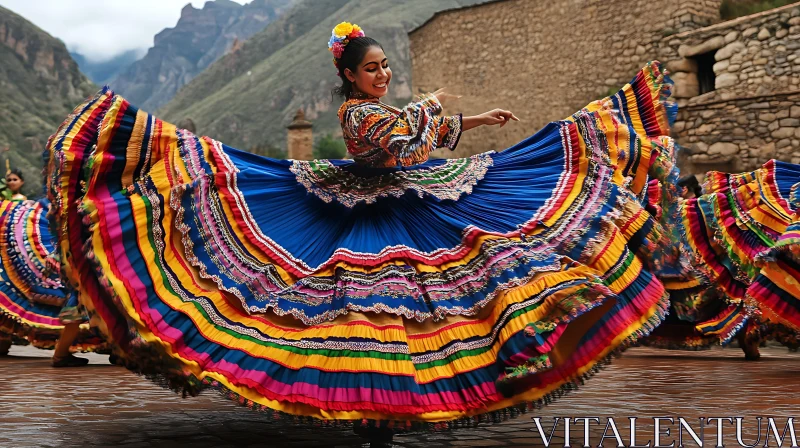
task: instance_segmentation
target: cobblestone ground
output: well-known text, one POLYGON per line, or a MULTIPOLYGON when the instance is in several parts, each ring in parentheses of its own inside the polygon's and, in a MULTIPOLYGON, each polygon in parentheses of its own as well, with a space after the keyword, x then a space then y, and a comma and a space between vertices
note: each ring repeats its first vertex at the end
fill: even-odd
MULTIPOLYGON (((299 427, 283 422, 268 421, 264 415, 238 407, 212 392, 196 398, 184 399, 108 362, 106 356, 90 355, 92 362, 86 369, 52 369, 48 363, 51 352, 14 346, 9 357, 0 358, 0 446, 5 447, 298 447, 340 447, 365 446, 365 440, 348 430, 299 427)), ((608 417, 614 417, 625 444, 630 442, 628 416, 640 417, 636 438, 641 445, 653 438, 653 416, 683 417, 696 424, 699 417, 744 417, 745 442, 754 443, 757 435, 755 416, 776 417, 782 430, 788 416, 796 419, 795 427, 800 431, 800 355, 781 348, 763 348, 761 362, 745 362, 739 349, 723 349, 694 353, 661 351, 636 347, 592 379, 580 390, 536 412, 496 425, 449 432, 397 435, 393 446, 404 447, 510 446, 544 446, 531 417, 538 416, 552 428, 553 417, 600 417, 603 426, 591 426, 590 439, 593 446, 598 446, 608 417)), ((571 446, 583 446, 583 426, 573 424, 571 446)), ((705 446, 716 446, 716 427, 706 428, 705 446)), ((726 446, 738 446, 731 424, 725 427, 726 446)), ((563 427, 559 425, 552 446, 564 446, 563 427)), ((675 438, 664 437, 666 446, 675 438)), ((616 446, 612 438, 604 446, 616 446)), ((672 424, 673 437, 678 428, 672 424)))

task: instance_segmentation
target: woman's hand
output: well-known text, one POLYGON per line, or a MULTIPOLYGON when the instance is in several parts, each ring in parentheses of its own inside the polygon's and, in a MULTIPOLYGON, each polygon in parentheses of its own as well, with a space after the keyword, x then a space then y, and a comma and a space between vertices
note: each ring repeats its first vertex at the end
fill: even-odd
POLYGON ((487 125, 497 125, 499 124, 501 128, 511 120, 520 121, 512 112, 505 110, 499 109, 495 109, 484 113, 478 116, 482 119, 482 124, 487 125))
POLYGON ((450 103, 455 100, 461 98, 461 96, 447 93, 444 88, 436 90, 433 94, 437 99, 443 108, 447 103, 450 103))
POLYGON ((467 117, 463 117, 462 122, 462 130, 466 131, 484 125, 498 125, 503 126, 511 120, 520 121, 512 112, 501 109, 495 109, 479 115, 467 117))

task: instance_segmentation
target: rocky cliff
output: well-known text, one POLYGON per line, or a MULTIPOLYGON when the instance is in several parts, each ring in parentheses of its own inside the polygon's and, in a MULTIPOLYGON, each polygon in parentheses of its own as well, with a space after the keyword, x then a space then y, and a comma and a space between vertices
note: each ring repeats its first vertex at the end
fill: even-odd
MULTIPOLYGON (((41 151, 48 138, 71 111, 73 107, 95 91, 96 87, 81 73, 76 63, 71 57, 64 44, 15 13, 0 6, 0 150, 9 147, 9 152, 0 151, 0 160, 10 159, 12 167, 21 168, 26 176, 26 187, 24 192, 29 195, 40 194, 42 161, 41 151)), ((5 165, 1 170, 5 175, 5 165)))
POLYGON ((207 1, 201 10, 187 4, 182 10, 180 19, 175 27, 165 29, 155 36, 154 45, 144 57, 131 65, 109 83, 114 90, 145 110, 154 111, 171 99, 181 88, 217 59, 243 41, 260 31, 282 14, 296 0, 256 0, 244 5, 228 0, 207 1))
POLYGON ((285 148, 286 126, 298 109, 302 108, 313 123, 315 136, 340 132, 336 114, 341 100, 331 98, 331 91, 338 79, 327 46, 332 27, 344 20, 359 24, 371 36, 383 44, 393 70, 393 84, 388 101, 401 103, 411 98, 411 78, 408 31, 429 19, 437 11, 486 1, 475 0, 303 0, 276 21, 242 44, 241 48, 222 57, 180 91, 159 113, 173 122, 188 118, 194 119, 199 132, 244 149, 265 146, 285 148))

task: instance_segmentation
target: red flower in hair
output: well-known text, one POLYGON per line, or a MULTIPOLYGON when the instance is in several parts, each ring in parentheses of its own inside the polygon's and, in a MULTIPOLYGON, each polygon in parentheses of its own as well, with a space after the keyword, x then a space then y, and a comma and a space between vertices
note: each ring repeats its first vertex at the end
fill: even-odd
POLYGON ((344 45, 338 42, 335 42, 332 46, 331 50, 335 58, 339 59, 342 55, 344 50, 344 45))

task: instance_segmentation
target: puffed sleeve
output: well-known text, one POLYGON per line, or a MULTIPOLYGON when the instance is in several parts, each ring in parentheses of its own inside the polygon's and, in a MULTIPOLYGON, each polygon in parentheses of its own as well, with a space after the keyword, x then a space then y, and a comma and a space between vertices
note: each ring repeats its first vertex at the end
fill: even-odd
POLYGON ((368 102, 360 104, 349 111, 345 121, 349 133, 368 145, 382 149, 403 166, 408 166, 424 162, 432 151, 438 148, 455 149, 462 131, 462 115, 440 116, 442 109, 437 99, 431 95, 427 95, 401 109, 399 113, 377 103, 368 102))

